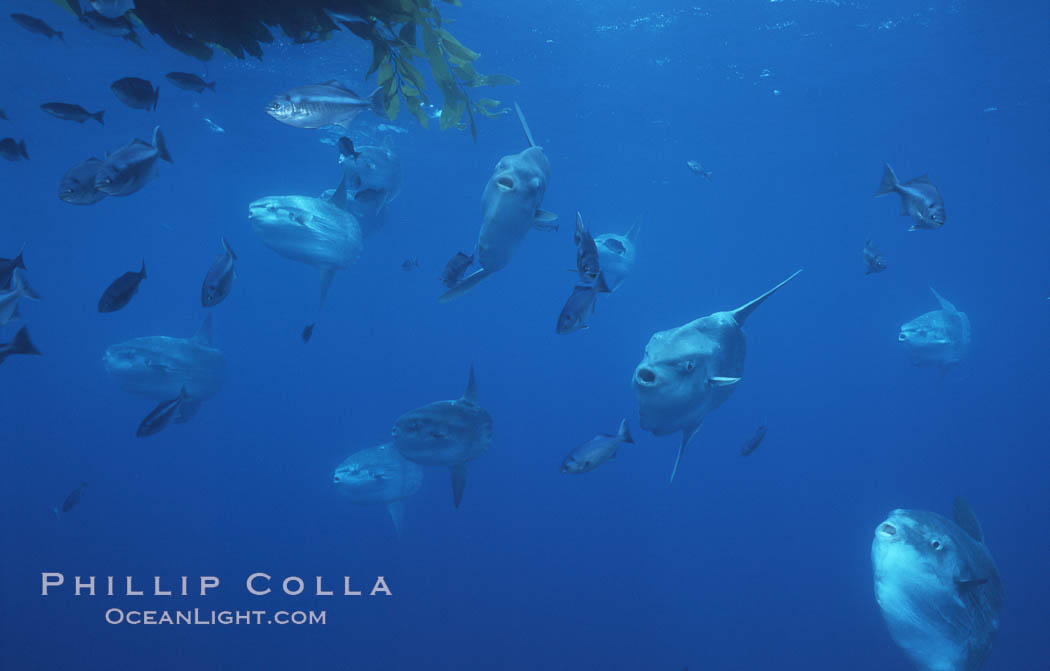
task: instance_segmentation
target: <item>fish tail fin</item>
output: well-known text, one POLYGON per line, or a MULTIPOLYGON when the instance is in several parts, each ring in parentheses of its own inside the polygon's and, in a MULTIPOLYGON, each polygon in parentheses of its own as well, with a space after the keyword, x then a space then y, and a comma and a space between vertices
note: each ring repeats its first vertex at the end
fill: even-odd
POLYGON ((376 87, 376 89, 371 92, 368 97, 372 111, 381 116, 386 116, 386 109, 385 98, 382 87, 376 87))
POLYGON ((18 146, 19 153, 28 161, 30 157, 28 155, 24 139, 19 141, 18 146))
POLYGON ((159 100, 159 86, 157 86, 154 91, 152 110, 156 110, 159 100))
POLYGON ((31 341, 26 326, 22 326, 16 334, 13 340, 10 344, 10 349, 9 354, 41 355, 42 354, 34 345, 31 341))
POLYGON ((618 433, 618 437, 622 443, 634 444, 634 440, 630 433, 626 418, 621 421, 618 433))
POLYGON ((101 110, 90 116, 97 121, 100 125, 104 125, 104 114, 105 110, 101 110))
POLYGON ((24 248, 24 243, 18 254, 12 261, 13 267, 17 268, 26 269, 23 258, 24 248))
POLYGON ((173 163, 173 159, 168 151, 163 134, 159 126, 154 128, 153 139, 153 145, 157 150, 160 158, 169 163, 173 163))
POLYGON ((438 300, 442 303, 448 302, 466 293, 477 285, 484 279, 494 272, 483 268, 462 279, 458 284, 441 295, 438 300))
POLYGON ((41 297, 29 284, 22 269, 17 269, 13 272, 12 281, 12 288, 21 292, 22 296, 34 300, 40 300, 41 297))
POLYGON ((884 163, 884 169, 881 182, 879 187, 873 196, 879 196, 895 192, 898 188, 899 184, 898 180, 894 172, 888 163, 884 163))
POLYGON ((207 82, 205 86, 214 93, 215 92, 216 82, 214 81, 209 83, 208 84, 207 82))
POLYGON ((142 261, 140 273, 142 279, 147 279, 146 265, 143 257, 142 261))
POLYGON ((237 260, 237 256, 232 249, 225 236, 221 237, 222 244, 226 252, 231 256, 233 260, 237 260))
POLYGON ((64 43, 65 43, 63 33, 60 31, 54 31, 54 34, 64 43))

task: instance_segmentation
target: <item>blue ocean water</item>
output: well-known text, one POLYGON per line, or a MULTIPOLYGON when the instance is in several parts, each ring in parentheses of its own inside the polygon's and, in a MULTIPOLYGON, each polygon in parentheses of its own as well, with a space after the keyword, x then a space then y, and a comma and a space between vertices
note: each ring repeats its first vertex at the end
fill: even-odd
POLYGON ((29 276, 44 300, 22 303, 22 321, 0 329, 3 343, 25 322, 44 357, 12 356, 0 368, 2 534, 0 668, 9 669, 879 669, 911 668, 887 633, 872 593, 872 531, 894 507, 950 513, 954 496, 966 495, 980 519, 1007 594, 1000 632, 986 669, 1046 669, 1050 538, 1047 400, 1050 272, 1046 157, 1050 151, 1050 12, 1045 2, 842 2, 566 3, 547 1, 441 7, 458 38, 482 54, 482 69, 512 74, 522 86, 486 93, 521 105, 553 168, 543 207, 561 216, 558 233, 530 232, 509 266, 456 302, 437 303, 444 261, 476 240, 482 189, 499 157, 525 148, 514 115, 481 122, 478 138, 361 115, 355 137, 394 148, 405 165, 405 188, 357 264, 339 273, 318 319, 316 272, 262 246, 247 221, 247 203, 267 195, 317 195, 340 180, 332 134, 280 125, 262 111, 274 93, 334 77, 364 91, 369 47, 344 31, 317 45, 274 44, 261 62, 217 57, 206 66, 217 92, 179 91, 162 79, 172 69, 204 74, 201 64, 144 35, 145 50, 87 31, 52 3, 7 3, 65 32, 65 45, 0 20, 4 46, 1 137, 25 138, 31 161, 4 164, 0 256, 12 257, 24 243, 29 276), (749 318, 747 371, 736 394, 706 420, 669 485, 679 435, 658 438, 640 429, 630 381, 650 334, 753 299, 800 267, 806 270, 749 318), (332 471, 349 453, 387 441, 392 422, 406 409, 461 395, 473 362, 480 401, 495 417, 494 446, 470 467, 462 506, 454 509, 446 469, 428 468, 421 493, 408 500, 400 541, 383 507, 352 506, 332 486, 332 471), (228 363, 225 386, 193 420, 141 441, 133 430, 155 403, 119 390, 101 364, 107 346, 142 335, 192 336, 208 312, 228 363), (594 233, 622 232, 641 219, 637 269, 620 291, 602 299, 587 331, 557 336, 554 321, 573 280, 572 218, 578 209, 594 233), (77 208, 56 198, 57 182, 69 165, 151 133, 160 124, 174 161, 139 193, 77 208), (937 307, 930 286, 968 314, 974 328, 971 354, 946 374, 912 366, 896 338, 900 324, 937 307), (107 625, 106 609, 324 610, 327 624, 297 626, 107 625), (42 597, 42 572, 135 578, 135 587, 215 575, 223 584, 207 596, 74 596, 68 586, 42 597), (885 161, 904 179, 928 173, 945 196, 948 223, 938 231, 907 232, 894 197, 872 199, 885 161), (627 417, 637 443, 591 474, 563 476, 558 467, 571 448, 627 417), (239 256, 233 295, 207 312, 199 305, 200 284, 223 234, 239 256), (95 303, 108 283, 146 258, 149 276, 127 309, 100 316, 95 303), (106 89, 124 75, 161 84, 157 111, 129 110, 106 89), (305 594, 251 596, 243 583, 254 572, 305 578, 305 594), (58 121, 37 108, 54 99, 106 111, 106 126, 58 121), (383 575, 394 596, 315 596, 312 581, 367 590, 383 575), (888 257, 888 271, 865 277, 860 251, 870 236, 888 257), (51 512, 81 480, 90 483, 81 504, 59 519, 51 512), (758 452, 742 459, 738 447, 765 420, 770 430, 758 452), (696 159, 713 173, 710 183, 685 168, 696 159), (298 333, 317 318, 314 339, 304 347, 298 333), (413 256, 421 268, 405 273, 400 262, 413 256))

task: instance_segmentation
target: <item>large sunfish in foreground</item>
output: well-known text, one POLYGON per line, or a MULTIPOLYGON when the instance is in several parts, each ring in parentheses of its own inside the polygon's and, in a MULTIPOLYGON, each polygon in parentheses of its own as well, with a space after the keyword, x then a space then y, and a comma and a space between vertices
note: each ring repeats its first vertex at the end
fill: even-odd
POLYGON ((445 302, 461 296, 491 274, 507 266, 528 231, 535 226, 543 227, 557 217, 541 209, 550 174, 550 164, 541 147, 536 146, 526 122, 519 108, 515 104, 529 147, 517 154, 505 156, 499 161, 482 194, 482 222, 478 237, 474 258, 480 267, 442 295, 438 300, 445 302))
POLYGON ((1003 591, 996 565, 984 542, 982 529, 966 501, 958 497, 955 502, 954 522, 932 512, 897 509, 876 528, 871 550, 876 600, 881 610, 891 637, 920 671, 978 671, 987 658, 998 630, 1003 603, 1003 591))
POLYGON ((185 397, 179 407, 175 422, 185 422, 196 413, 203 401, 213 396, 222 385, 225 369, 225 360, 221 351, 212 345, 212 319, 209 314, 193 338, 178 338, 166 336, 155 336, 135 338, 108 348, 102 357, 106 370, 125 391, 159 401, 175 399, 185 388, 185 397))
POLYGON ((969 349, 971 338, 971 329, 969 320, 966 314, 956 309, 954 305, 942 297, 931 286, 931 290, 942 308, 926 313, 902 325, 897 340, 904 345, 913 364, 922 367, 939 367, 944 371, 961 360, 969 349))
POLYGON ((357 504, 386 504, 397 534, 400 538, 403 518, 403 500, 417 493, 421 487, 423 476, 423 468, 402 457, 391 443, 361 450, 350 455, 335 469, 334 482, 341 493, 357 504))
POLYGON ((687 443, 699 429, 705 417, 729 398, 735 390, 743 373, 746 349, 746 341, 742 326, 749 315, 766 299, 798 274, 800 270, 757 298, 732 311, 717 312, 672 329, 655 333, 647 344, 643 360, 635 370, 632 381, 639 409, 641 427, 659 436, 682 431, 682 439, 671 477, 673 482, 687 443))
POLYGON ((403 457, 418 464, 446 466, 450 468, 455 507, 460 505, 464 489, 468 462, 482 456, 490 447, 492 440, 492 418, 489 412, 478 404, 474 370, 471 366, 467 387, 461 399, 434 402, 406 413, 396 420, 392 432, 393 444, 403 457))
POLYGON ((358 220, 338 203, 346 202, 345 178, 330 201, 306 196, 272 196, 259 199, 249 204, 249 217, 256 233, 264 244, 286 258, 316 267, 320 274, 320 300, 323 304, 336 271, 357 262, 363 246, 361 229, 358 220))

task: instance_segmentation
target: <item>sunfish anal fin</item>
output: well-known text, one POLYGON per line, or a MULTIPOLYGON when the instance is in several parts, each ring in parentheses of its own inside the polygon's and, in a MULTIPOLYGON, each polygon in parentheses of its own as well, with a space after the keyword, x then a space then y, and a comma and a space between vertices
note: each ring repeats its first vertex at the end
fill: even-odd
POLYGON ((404 512, 404 503, 400 499, 387 504, 388 511, 392 520, 396 535, 399 541, 401 539, 401 535, 404 512))
POLYGON ((466 480, 467 466, 466 462, 450 466, 450 471, 455 507, 458 508, 461 502, 466 480))
POLYGON ((323 306, 331 285, 336 273, 337 269, 333 267, 319 268, 320 278, 320 305, 323 306))
POLYGON ((493 273, 492 271, 482 268, 462 279, 456 286, 442 294, 438 300, 442 303, 448 302, 466 293, 473 288, 484 279, 493 273))
POLYGON ((673 482, 675 477, 685 450, 687 445, 700 428, 702 425, 702 421, 694 425, 683 429, 682 439, 669 482, 673 482))

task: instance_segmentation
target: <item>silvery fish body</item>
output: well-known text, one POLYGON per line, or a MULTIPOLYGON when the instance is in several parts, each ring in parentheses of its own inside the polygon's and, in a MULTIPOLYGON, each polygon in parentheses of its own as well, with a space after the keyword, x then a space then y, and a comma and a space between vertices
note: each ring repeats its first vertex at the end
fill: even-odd
POLYGON ((879 196, 897 192, 901 199, 900 212, 901 216, 912 216, 913 222, 910 231, 939 228, 945 224, 945 211, 944 202, 938 188, 924 175, 901 184, 889 164, 884 164, 883 178, 879 188, 874 195, 879 196))
POLYGON ((392 430, 393 445, 403 457, 418 464, 448 466, 451 472, 455 506, 459 507, 465 482, 467 463, 483 455, 492 444, 492 418, 488 411, 478 404, 474 372, 472 365, 466 391, 460 399, 437 401, 408 412, 397 419, 392 430))
POLYGON ((347 211, 325 200, 303 196, 272 196, 257 200, 249 205, 249 217, 256 233, 262 242, 282 256, 317 268, 321 276, 321 299, 323 303, 336 270, 352 265, 359 258, 363 245, 361 229, 357 219, 347 211))
POLYGON ((38 301, 40 297, 29 284, 23 267, 14 267, 11 274, 9 288, 0 291, 0 326, 3 326, 19 316, 18 309, 19 302, 23 297, 38 301))
POLYGON ((639 411, 641 428, 660 436, 682 431, 682 439, 671 478, 675 476, 686 445, 702 424, 706 416, 719 407, 733 394, 743 374, 747 340, 742 328, 747 317, 767 298, 802 271, 797 271, 787 279, 757 298, 735 310, 719 312, 700 318, 679 327, 654 333, 646 347, 644 358, 635 371, 632 380, 639 411))
POLYGON ((599 291, 598 286, 591 284, 577 284, 566 301, 558 318, 556 326, 556 334, 566 334, 587 328, 587 322, 594 312, 599 291))
POLYGON ((981 528, 965 500, 956 499, 954 522, 932 512, 897 509, 876 528, 871 550, 875 595, 891 637, 920 671, 978 671, 988 657, 998 630, 1003 606, 1003 591, 997 567, 985 544, 981 528))
POLYGON ((363 98, 337 81, 331 80, 324 83, 293 88, 275 97, 264 110, 275 120, 288 125, 301 128, 319 128, 330 125, 338 125, 348 129, 355 117, 366 109, 374 109, 383 101, 375 98, 379 95, 380 89, 368 96, 363 98))
POLYGON ((222 236, 221 240, 224 250, 213 262, 208 271, 202 285, 201 302, 203 307, 212 307, 222 302, 229 295, 235 276, 235 262, 237 258, 226 239, 222 236))
POLYGON ((622 235, 609 233, 599 235, 594 239, 597 247, 603 282, 609 292, 616 291, 630 275, 633 270, 636 258, 636 241, 641 225, 636 223, 626 234, 622 235))
POLYGON ((107 194, 95 187, 97 174, 103 163, 100 159, 92 157, 71 167, 63 176, 60 182, 58 193, 59 198, 68 203, 78 205, 89 205, 95 203, 104 198, 107 194))
POLYGON ((621 423, 617 435, 600 434, 580 445, 571 452, 564 460, 561 469, 562 473, 578 474, 592 471, 599 466, 616 457, 619 447, 623 444, 634 444, 628 428, 626 418, 621 423))
POLYGON ((942 297, 931 286, 931 290, 941 305, 941 309, 926 313, 902 325, 897 340, 906 347, 912 364, 922 367, 938 367, 945 369, 962 360, 968 351, 971 343, 971 326, 967 315, 956 309, 954 305, 942 297))
POLYGON ((165 336, 140 337, 109 347, 103 357, 104 367, 120 388, 130 393, 160 401, 174 399, 185 387, 186 397, 179 410, 183 421, 193 414, 201 402, 213 396, 222 386, 226 365, 223 353, 212 345, 211 318, 209 314, 196 335, 190 339, 165 336))
POLYGON ((95 188, 111 196, 127 196, 140 190, 156 173, 156 160, 161 159, 173 164, 172 158, 167 150, 163 135, 159 127, 155 127, 153 135, 153 145, 137 139, 109 154, 98 168, 95 181, 95 188))

